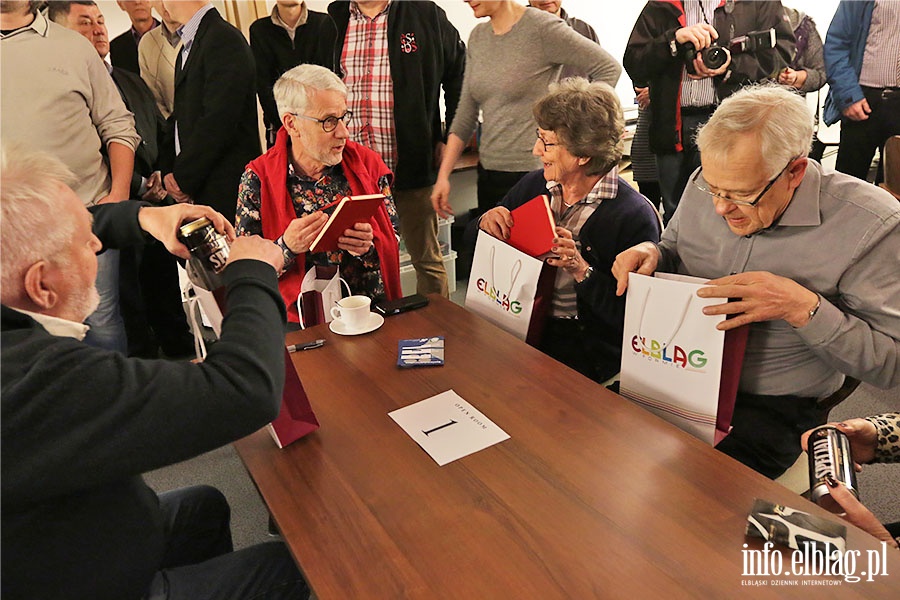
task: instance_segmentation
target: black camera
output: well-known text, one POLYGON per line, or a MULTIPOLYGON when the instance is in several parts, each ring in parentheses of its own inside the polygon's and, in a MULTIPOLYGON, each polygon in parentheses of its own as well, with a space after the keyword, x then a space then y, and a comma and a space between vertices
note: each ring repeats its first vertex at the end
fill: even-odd
MULTIPOLYGON (((714 70, 719 68, 726 64, 730 54, 728 49, 717 45, 713 45, 699 51, 703 64, 707 69, 714 70)), ((696 73, 693 62, 698 52, 692 42, 686 42, 679 45, 681 55, 688 73, 696 76, 696 73)))
MULTIPOLYGON (((753 53, 774 48, 776 44, 776 33, 774 27, 766 30, 753 31, 734 38, 728 43, 728 47, 712 45, 699 51, 702 60, 707 69, 714 70, 723 66, 732 54, 753 53)), ((677 44, 688 73, 696 75, 693 62, 698 52, 692 42, 677 44)))

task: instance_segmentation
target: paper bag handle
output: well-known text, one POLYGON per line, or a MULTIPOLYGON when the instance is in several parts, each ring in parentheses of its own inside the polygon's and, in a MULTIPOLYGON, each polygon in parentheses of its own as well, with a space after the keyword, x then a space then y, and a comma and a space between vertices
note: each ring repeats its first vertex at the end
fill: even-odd
MULTIPOLYGON (((689 296, 680 317, 673 331, 666 342, 664 342, 658 350, 662 350, 668 347, 677 335, 684 323, 689 308, 694 296, 692 292, 689 296)), ((653 288, 649 284, 641 306, 638 327, 638 339, 641 346, 644 350, 651 351, 644 344, 645 337, 642 333, 643 322, 646 306, 653 288)))
MULTIPOLYGON (((521 259, 517 259, 513 264, 511 270, 510 285, 508 290, 507 297, 510 297, 519 273, 520 273, 522 267, 522 263, 521 259)), ((491 281, 495 286, 497 285, 495 275, 494 265, 495 251, 495 246, 491 245, 490 250, 489 257, 491 281)))
POLYGON ((195 356, 202 362, 207 356, 205 341, 202 334, 202 329, 197 321, 197 315, 199 311, 199 299, 195 294, 188 300, 188 311, 190 318, 190 325, 194 340, 195 356))

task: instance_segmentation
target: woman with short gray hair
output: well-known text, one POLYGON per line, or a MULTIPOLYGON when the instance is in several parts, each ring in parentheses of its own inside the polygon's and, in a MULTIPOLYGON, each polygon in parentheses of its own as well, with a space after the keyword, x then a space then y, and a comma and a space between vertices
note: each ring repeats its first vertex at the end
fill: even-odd
POLYGON ((508 193, 499 206, 484 214, 479 228, 504 241, 515 224, 510 211, 540 195, 548 195, 557 227, 552 253, 546 257, 549 265, 558 268, 549 317, 545 323, 538 349, 598 382, 604 383, 620 370, 625 300, 615 295, 616 283, 610 271, 617 254, 638 242, 659 240, 661 224, 658 214, 649 201, 618 176, 617 164, 622 154, 623 117, 617 94, 608 84, 573 78, 550 86, 550 91, 533 106, 533 113, 538 126, 532 152, 543 164, 543 168, 526 174, 508 193))
POLYGON ((618 98, 613 88, 602 82, 590 82, 582 78, 570 78, 550 87, 551 92, 536 103, 533 110, 534 116, 539 128, 555 132, 561 143, 574 155, 589 158, 584 167, 585 175, 605 175, 618 163, 623 153, 622 136, 624 132, 625 124, 618 98))

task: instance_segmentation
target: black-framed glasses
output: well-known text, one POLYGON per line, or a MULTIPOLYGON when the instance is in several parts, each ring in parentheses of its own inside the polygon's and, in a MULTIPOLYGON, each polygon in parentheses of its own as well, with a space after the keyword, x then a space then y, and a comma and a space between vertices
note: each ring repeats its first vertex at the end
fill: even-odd
POLYGON ((789 160, 785 166, 775 177, 770 180, 760 193, 756 195, 754 199, 749 200, 750 195, 743 198, 736 198, 724 196, 720 193, 714 192, 702 184, 697 181, 702 172, 702 168, 695 173, 691 180, 691 184, 699 190, 712 196, 737 205, 755 207, 776 182, 799 156, 795 156, 789 160))
POLYGON ((549 148, 560 145, 558 143, 554 143, 548 142, 541 136, 540 129, 537 127, 535 131, 537 139, 542 143, 545 152, 549 148))
POLYGON ((319 119, 301 114, 291 113, 290 114, 296 117, 317 122, 321 125, 323 130, 327 133, 334 131, 337 127, 339 122, 343 121, 345 125, 348 125, 352 117, 352 111, 348 110, 341 116, 330 116, 323 119, 319 119))

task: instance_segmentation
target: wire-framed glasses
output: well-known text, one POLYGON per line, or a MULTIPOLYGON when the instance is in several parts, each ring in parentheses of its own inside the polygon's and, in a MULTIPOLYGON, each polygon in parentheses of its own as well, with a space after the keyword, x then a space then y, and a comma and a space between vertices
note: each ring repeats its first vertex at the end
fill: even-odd
POLYGON ((698 181, 702 172, 702 168, 695 173, 690 182, 695 187, 701 191, 709 195, 734 204, 742 206, 748 206, 752 207, 757 205, 763 197, 772 187, 788 168, 798 157, 792 157, 782 170, 773 178, 766 185, 754 198, 752 194, 737 197, 721 195, 723 193, 714 192, 698 181))

